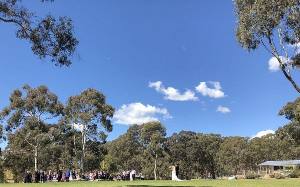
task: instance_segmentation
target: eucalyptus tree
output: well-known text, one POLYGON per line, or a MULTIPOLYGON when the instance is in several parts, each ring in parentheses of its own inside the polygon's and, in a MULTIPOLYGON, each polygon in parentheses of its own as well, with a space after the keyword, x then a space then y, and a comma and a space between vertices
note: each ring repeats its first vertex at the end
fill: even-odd
POLYGON ((286 78, 292 85, 296 91, 300 93, 300 88, 298 82, 297 84, 291 71, 300 65, 300 55, 299 51, 300 43, 300 0, 268 0, 270 1, 262 0, 234 0, 235 4, 235 10, 237 18, 237 24, 236 33, 237 39, 243 48, 250 50, 254 50, 261 46, 263 46, 278 62, 281 70, 286 78))
MULTIPOLYGON (((103 142, 106 138, 106 132, 111 132, 113 127, 111 122, 114 112, 114 108, 110 105, 106 103, 106 99, 104 95, 100 92, 91 88, 84 91, 80 94, 75 96, 71 96, 68 100, 65 110, 65 123, 74 125, 76 123, 77 128, 81 133, 81 152, 80 167, 83 172, 86 154, 86 146, 88 141, 97 142, 103 142)), ((74 144, 76 143, 74 140, 74 144)))
POLYGON ((105 155, 105 158, 102 164, 101 168, 110 172, 119 172, 125 170, 130 170, 134 169, 137 171, 142 171, 142 163, 143 153, 144 149, 141 143, 140 128, 138 125, 134 125, 130 126, 126 133, 122 135, 116 139, 110 142, 105 146, 107 150, 107 155, 105 155))
POLYGON ((222 142, 223 144, 223 138, 218 134, 204 134, 198 133, 197 136, 197 140, 200 145, 201 148, 202 146, 202 153, 204 153, 203 157, 201 159, 201 165, 204 166, 205 170, 205 177, 208 178, 208 177, 214 179, 219 175, 220 169, 217 158, 217 154, 221 148, 220 149, 222 142))
MULTIPOLYGON (((18 144, 22 144, 24 148, 20 147, 20 149, 14 150, 10 151, 23 152, 28 152, 28 150, 33 151, 30 154, 33 159, 34 157, 34 167, 36 171, 38 168, 38 154, 43 142, 51 140, 53 136, 48 133, 48 126, 61 117, 63 113, 63 106, 60 102, 55 94, 49 91, 49 89, 45 86, 39 86, 35 88, 25 85, 22 89, 18 89, 14 90, 10 96, 9 100, 9 104, 1 112, 1 118, 3 121, 3 126, 5 130, 4 135, 7 138, 11 138, 15 137, 19 133, 24 132, 19 140, 18 144)), ((10 147, 10 144, 8 144, 8 152, 10 147)))
MULTIPOLYGON (((31 48, 32 52, 40 58, 48 58, 57 65, 62 66, 68 66, 72 63, 70 57, 71 57, 75 51, 78 42, 74 35, 72 20, 67 17, 62 17, 56 18, 52 15, 48 15, 43 18, 40 18, 31 11, 23 6, 21 0, 0 0, 0 24, 10 24, 16 26, 16 37, 23 40, 27 40, 31 44, 31 48)), ((41 0, 41 2, 50 1, 54 1, 52 0, 41 0)))
POLYGON ((188 179, 192 178, 197 177, 197 174, 200 173, 200 169, 204 169, 203 165, 201 165, 203 157, 203 153, 202 155, 203 150, 198 141, 197 140, 197 133, 189 131, 182 131, 178 133, 175 133, 171 136, 167 138, 165 143, 166 149, 166 150, 170 156, 170 160, 169 162, 174 165, 179 165, 180 167, 180 173, 178 177, 181 179, 188 179))
POLYGON ((224 140, 221 144, 218 153, 219 164, 220 164, 222 168, 226 175, 230 175, 234 174, 235 175, 241 172, 245 169, 245 163, 244 161, 248 144, 246 138, 242 137, 228 137, 224 139, 224 140))
POLYGON ((284 137, 288 138, 293 141, 295 145, 300 146, 300 98, 298 98, 292 102, 288 102, 279 112, 279 115, 283 116, 290 121, 289 123, 282 127, 277 130, 276 134, 282 137, 284 137))
POLYGON ((153 169, 154 179, 157 180, 157 167, 158 157, 163 155, 164 149, 164 145, 166 133, 166 129, 161 123, 157 121, 155 121, 151 122, 145 123, 141 125, 141 138, 143 145, 145 148, 147 152, 152 158, 154 161, 154 167, 153 169))

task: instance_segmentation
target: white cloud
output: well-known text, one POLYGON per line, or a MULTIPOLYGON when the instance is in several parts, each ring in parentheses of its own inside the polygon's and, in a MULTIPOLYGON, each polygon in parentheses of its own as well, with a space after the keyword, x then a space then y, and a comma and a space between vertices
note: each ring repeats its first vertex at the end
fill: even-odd
MULTIPOLYGON (((271 72, 275 72, 280 70, 280 65, 277 59, 278 58, 272 57, 271 57, 268 62, 268 68, 271 72)), ((283 63, 288 63, 289 61, 290 60, 285 57, 281 56, 279 57, 283 63)))
POLYGON ((228 107, 222 106, 221 105, 217 107, 217 112, 220 112, 225 114, 226 113, 230 113, 231 111, 228 107))
POLYGON ((153 88, 158 92, 163 94, 165 99, 169 100, 178 101, 190 101, 188 100, 195 101, 199 99, 196 97, 194 92, 190 90, 186 90, 185 92, 181 94, 178 90, 172 87, 169 87, 165 88, 160 80, 156 82, 150 82, 149 85, 150 88, 153 88))
POLYGON ((225 96, 224 92, 222 90, 220 82, 208 82, 208 84, 206 82, 200 82, 198 86, 195 89, 204 96, 207 96, 213 98, 221 98, 225 96), (209 84, 210 86, 211 84, 212 88, 209 88, 208 85, 209 84))
POLYGON ((162 108, 149 105, 145 105, 141 103, 137 102, 139 103, 131 103, 126 105, 122 105, 121 108, 116 111, 114 115, 114 121, 119 124, 125 124, 129 125, 136 124, 140 124, 152 121, 159 121, 159 116, 165 118, 172 118, 168 112, 166 108, 162 108))
POLYGON ((256 138, 260 138, 266 135, 271 134, 275 134, 275 131, 273 130, 265 130, 263 131, 259 131, 256 135, 252 136, 252 138, 250 139, 256 138))
POLYGON ((268 62, 269 68, 269 69, 271 72, 275 72, 280 70, 280 65, 278 61, 275 57, 271 57, 273 58, 270 58, 268 62))

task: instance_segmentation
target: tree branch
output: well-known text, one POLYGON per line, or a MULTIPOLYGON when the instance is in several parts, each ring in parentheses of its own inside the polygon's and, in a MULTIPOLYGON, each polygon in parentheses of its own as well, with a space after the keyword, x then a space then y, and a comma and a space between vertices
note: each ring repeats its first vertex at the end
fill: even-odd
POLYGON ((285 76, 292 85, 297 92, 300 93, 300 88, 297 84, 293 79, 291 75, 287 70, 286 68, 287 68, 286 64, 283 63, 280 57, 272 40, 270 36, 268 37, 267 37, 270 47, 271 47, 273 56, 277 59, 280 65, 282 71, 285 76))

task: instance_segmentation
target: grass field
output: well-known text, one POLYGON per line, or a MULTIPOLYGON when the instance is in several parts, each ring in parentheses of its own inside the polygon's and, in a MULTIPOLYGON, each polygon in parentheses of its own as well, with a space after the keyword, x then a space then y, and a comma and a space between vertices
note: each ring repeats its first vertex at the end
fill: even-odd
POLYGON ((149 187, 153 186, 162 187, 178 186, 187 187, 300 187, 300 179, 283 179, 279 180, 275 179, 271 179, 267 180, 237 180, 233 181, 223 180, 197 180, 177 182, 169 181, 136 181, 132 182, 126 181, 127 182, 122 181, 110 182, 76 182, 62 183, 58 183, 52 182, 54 183, 36 184, 0 184, 1 187, 29 187, 42 186, 46 187, 50 186, 63 187, 149 187))

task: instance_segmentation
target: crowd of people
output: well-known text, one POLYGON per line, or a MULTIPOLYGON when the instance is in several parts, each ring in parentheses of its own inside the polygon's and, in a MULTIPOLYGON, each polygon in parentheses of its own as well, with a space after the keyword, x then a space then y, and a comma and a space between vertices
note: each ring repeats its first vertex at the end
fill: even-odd
POLYGON ((36 171, 33 173, 29 172, 31 171, 26 171, 24 177, 24 183, 33 183, 58 182, 67 182, 75 180, 95 181, 102 180, 133 180, 138 179, 143 180, 144 178, 142 174, 137 175, 135 170, 125 171, 118 173, 113 175, 103 171, 95 171, 79 174, 76 170, 72 170, 68 169, 64 171, 63 170, 59 170, 56 172, 49 170, 48 172, 44 171, 36 171))
POLYGON ((72 171, 68 169, 64 171, 60 170, 56 171, 58 172, 52 172, 54 171, 50 170, 48 172, 40 170, 39 172, 38 170, 33 173, 29 172, 31 171, 26 171, 24 178, 24 182, 27 183, 33 183, 31 182, 40 183, 44 183, 48 181, 56 181, 61 182, 65 181, 67 182, 71 180, 75 180, 80 178, 78 174, 75 170, 73 171, 72 171))

